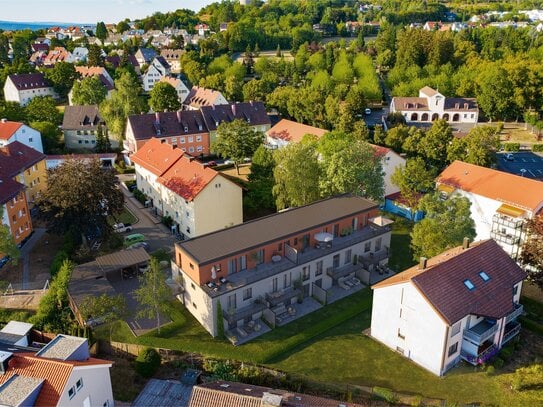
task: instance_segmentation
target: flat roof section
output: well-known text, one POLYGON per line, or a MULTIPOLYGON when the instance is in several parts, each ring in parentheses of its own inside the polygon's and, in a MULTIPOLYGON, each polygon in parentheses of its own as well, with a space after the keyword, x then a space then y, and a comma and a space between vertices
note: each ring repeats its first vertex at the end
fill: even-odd
POLYGON ((44 380, 45 379, 28 377, 22 376, 15 374, 6 382, 0 386, 0 405, 5 406, 18 406, 27 399, 32 392, 43 384, 44 380))
POLYGON ((38 352, 37 351, 36 356, 45 358, 54 359, 67 360, 81 345, 88 340, 85 338, 81 338, 72 336, 62 335, 57 335, 54 339, 38 352))

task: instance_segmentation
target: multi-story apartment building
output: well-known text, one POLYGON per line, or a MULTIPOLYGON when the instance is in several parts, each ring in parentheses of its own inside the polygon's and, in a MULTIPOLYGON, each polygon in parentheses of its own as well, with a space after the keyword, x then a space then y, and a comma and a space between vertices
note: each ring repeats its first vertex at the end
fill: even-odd
POLYGON ((186 238, 190 238, 235 225, 243 222, 242 205, 242 188, 226 178, 218 172, 196 161, 189 155, 185 155, 181 149, 153 138, 131 157, 135 165, 137 186, 139 190, 145 193, 148 198, 148 206, 154 210, 157 215, 171 217, 173 222, 172 231, 180 234, 186 238))
POLYGON ((463 244, 430 259, 422 258, 420 264, 374 285, 371 330, 371 336, 433 373, 440 376, 453 367, 462 359, 474 365, 482 364, 498 352, 501 347, 520 333, 520 325, 516 320, 524 308, 519 304, 522 282, 527 275, 503 250, 496 242, 491 239, 471 244, 467 238, 463 244))
MULTIPOLYGON (((0 205, 2 208, 2 216, 1 223, 8 227, 14 240, 15 244, 20 245, 29 237, 33 230, 32 223, 25 193, 25 186, 11 178, 4 178, 0 177, 0 205)), ((0 259, 5 254, 0 252, 0 259)))
POLYGON ((181 281, 183 292, 178 297, 209 333, 214 336, 219 334, 220 319, 229 337, 234 343, 257 336, 273 326, 281 325, 349 294, 362 287, 361 281, 369 284, 371 272, 385 266, 388 262, 391 233, 389 226, 380 226, 375 218, 378 214, 378 204, 358 196, 342 195, 295 208, 182 242, 176 243, 172 272, 174 278, 181 281), (262 317, 268 324, 260 323, 262 317))
POLYGON ((475 223, 477 240, 492 238, 511 256, 516 259, 526 238, 526 221, 533 218, 543 207, 543 183, 527 178, 459 161, 455 161, 444 170, 436 179, 437 188, 442 194, 444 198, 451 193, 468 198, 471 203, 471 216, 475 223))
POLYGON ((20 122, 9 121, 4 118, 0 120, 0 147, 3 147, 15 141, 17 141, 42 153, 43 153, 43 146, 40 132, 20 122))
POLYGON ((45 190, 46 186, 46 156, 42 153, 31 148, 17 141, 15 141, 5 146, 0 148, 0 178, 4 179, 9 178, 21 183, 25 186, 26 199, 31 207, 39 194, 45 190))
POLYGON ((153 89, 154 85, 160 81, 163 77, 167 76, 171 73, 170 66, 166 60, 161 56, 156 56, 153 60, 149 66, 147 70, 142 76, 143 87, 145 91, 149 91, 153 89))
POLYGON ((4 99, 7 101, 13 101, 17 102, 23 106, 27 105, 34 97, 43 96, 41 97, 50 96, 56 99, 57 95, 53 87, 45 77, 43 73, 34 73, 32 74, 17 74, 9 75, 4 86, 4 99))

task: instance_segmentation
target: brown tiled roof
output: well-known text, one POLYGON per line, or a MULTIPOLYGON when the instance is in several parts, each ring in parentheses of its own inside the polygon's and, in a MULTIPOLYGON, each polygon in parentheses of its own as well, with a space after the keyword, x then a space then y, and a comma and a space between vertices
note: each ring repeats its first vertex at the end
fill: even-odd
POLYGON ((428 260, 426 268, 422 270, 418 265, 411 268, 371 287, 375 289, 411 281, 421 293, 450 326, 467 315, 475 315, 499 319, 513 311, 513 286, 526 278, 526 273, 503 250, 493 239, 472 244, 469 248, 456 247, 428 260), (470 291, 463 282, 468 279, 476 287, 470 291), (479 274, 482 270, 491 278, 485 282, 479 274))
POLYGON ((478 107, 476 99, 470 98, 450 98, 446 97, 445 102, 444 111, 451 110, 458 111, 458 110, 474 112, 472 111, 478 111, 478 107))
POLYGON ((100 115, 99 110, 97 105, 77 105, 73 106, 66 106, 65 108, 62 128, 65 130, 94 129, 100 124, 104 124, 104 122, 100 115))
POLYGON ((0 147, 0 174, 4 177, 13 177, 28 168, 47 157, 42 153, 17 141, 15 141, 3 147, 0 147))
POLYGON ((8 77, 13 83, 17 90, 24 90, 30 89, 47 88, 53 86, 48 82, 43 73, 33 73, 31 74, 17 74, 9 75, 8 77))
POLYGON ((459 161, 454 161, 437 177, 436 182, 439 184, 443 184, 494 200, 509 204, 530 211, 534 213, 540 210, 543 205, 543 183, 535 180, 459 161))
POLYGON ((225 105, 203 106, 200 108, 206 124, 209 131, 213 131, 217 129, 218 125, 223 122, 230 122, 236 119, 240 119, 249 122, 251 126, 258 125, 269 125, 270 121, 263 102, 255 101, 247 102, 225 105))
POLYGON ((179 111, 177 112, 167 112, 150 114, 130 115, 128 120, 136 140, 147 140, 153 137, 163 137, 178 136, 207 133, 205 122, 200 111, 179 111))
POLYGON ((351 407, 361 407, 360 404, 345 402, 340 402, 335 400, 277 389, 234 382, 220 381, 216 381, 199 385, 194 387, 189 403, 188 407, 261 407, 264 394, 266 393, 278 396, 282 399, 281 407, 336 407, 340 406, 351 407))
POLYGON ((314 203, 264 217, 235 226, 203 235, 177 244, 200 264, 224 257, 236 252, 253 248, 278 239, 324 225, 369 209, 378 208, 376 203, 358 196, 342 195, 318 201, 314 203))
POLYGON ((265 133, 269 136, 276 139, 280 139, 285 141, 300 142, 307 133, 318 137, 319 138, 329 131, 326 130, 285 119, 283 119, 265 133))
POLYGON ((179 60, 179 59, 185 52, 185 50, 181 49, 162 49, 160 53, 161 56, 167 60, 179 60))
POLYGON ((222 95, 220 92, 215 90, 197 86, 193 86, 191 89, 184 102, 185 105, 189 105, 195 108, 199 108, 203 106, 210 106, 215 105, 217 98, 222 95))
POLYGON ((158 138, 151 138, 148 142, 141 147, 135 154, 131 156, 131 160, 142 167, 151 172, 158 177, 162 176, 183 154, 181 150, 173 147, 167 143, 162 143, 158 138))
POLYGON ((211 168, 205 167, 200 163, 185 155, 177 160, 158 180, 161 184, 188 201, 192 201, 219 173, 211 168))
POLYGON ((412 110, 425 111, 429 111, 427 100, 426 98, 414 97, 394 97, 393 102, 396 110, 412 110))
MULTIPOLYGON (((108 63, 112 64, 114 68, 115 68, 119 67, 121 59, 122 58, 118 55, 113 55, 111 56, 107 56, 105 59, 108 63)), ((128 55, 128 60, 129 64, 136 68, 136 67, 140 67, 134 55, 128 55)))
POLYGON ((26 187, 22 184, 9 177, 4 178, 0 178, 0 205, 4 204, 14 197, 26 187))
POLYGON ((24 124, 20 122, 6 121, 0 121, 0 139, 5 140, 7 140, 24 124))

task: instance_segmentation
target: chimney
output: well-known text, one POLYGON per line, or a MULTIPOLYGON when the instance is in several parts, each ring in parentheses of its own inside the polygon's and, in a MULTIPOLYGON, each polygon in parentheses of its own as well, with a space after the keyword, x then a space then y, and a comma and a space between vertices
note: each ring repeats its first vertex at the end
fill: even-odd
POLYGON ((469 108, 469 104, 468 103, 464 103, 464 109, 468 110, 469 108))
POLYGON ((2 118, 1 121, 2 123, 6 123, 7 122, 7 118, 2 118))
POLYGON ((155 119, 156 123, 160 123, 160 121, 159 112, 155 112, 155 119))
POLYGON ((179 109, 176 113, 177 119, 179 124, 180 122, 181 124, 181 112, 179 109))
POLYGON ((458 110, 460 106, 460 104, 459 103, 455 103, 455 109, 458 110))
POLYGON ((468 249, 470 246, 470 239, 468 237, 464 237, 462 247, 464 249, 468 249))
POLYGON ((264 392, 262 396, 261 403, 261 407, 278 407, 282 406, 282 396, 274 394, 268 392, 264 392))
POLYGON ((426 269, 427 263, 427 258, 425 257, 420 257, 419 265, 419 269, 423 270, 426 269))
POLYGON ((236 114, 236 105, 234 104, 232 104, 231 107, 232 112, 235 117, 236 114))

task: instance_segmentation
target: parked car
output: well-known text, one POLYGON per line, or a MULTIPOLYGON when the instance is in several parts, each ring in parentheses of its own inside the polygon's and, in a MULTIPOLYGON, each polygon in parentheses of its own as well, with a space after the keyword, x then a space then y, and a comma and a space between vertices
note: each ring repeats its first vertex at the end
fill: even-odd
POLYGON ((150 246, 148 242, 145 241, 141 242, 135 243, 131 245, 126 249, 131 249, 144 248, 147 252, 150 250, 150 246))
POLYGON ((131 232, 133 229, 130 223, 122 224, 124 223, 117 223, 113 225, 113 228, 114 232, 118 233, 122 233, 131 232))
POLYGON ((505 160, 510 161, 514 161, 514 155, 510 153, 506 153, 508 154, 505 154, 505 160))
POLYGON ((214 161, 209 161, 209 162, 202 164, 206 167, 213 167, 217 166, 217 163, 214 161))
POLYGON ((9 262, 10 258, 11 260, 10 256, 6 256, 0 259, 0 269, 9 262))
POLYGON ((234 161, 230 159, 228 159, 224 161, 224 165, 233 165, 234 163, 234 161))
POLYGON ((366 108, 365 110, 365 114, 367 115, 371 115, 372 112, 370 108, 366 108))
POLYGON ((145 237, 144 235, 139 233, 134 233, 136 234, 132 234, 125 237, 124 242, 124 247, 128 247, 136 243, 142 242, 145 241, 145 237))

